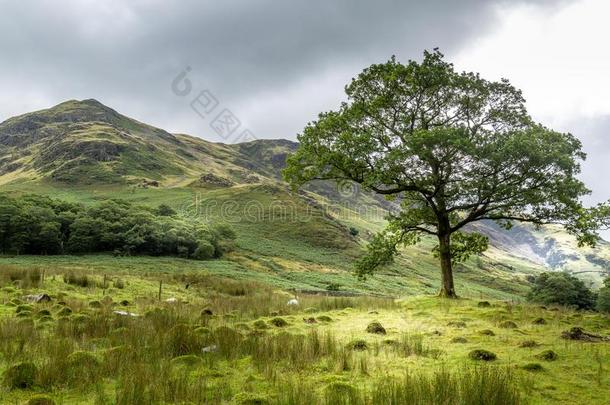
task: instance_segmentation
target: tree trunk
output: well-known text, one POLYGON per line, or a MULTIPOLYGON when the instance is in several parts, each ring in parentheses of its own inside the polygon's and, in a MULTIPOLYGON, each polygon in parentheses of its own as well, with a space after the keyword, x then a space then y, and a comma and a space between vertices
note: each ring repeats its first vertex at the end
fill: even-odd
POLYGON ((455 291, 453 278, 450 245, 450 235, 448 232, 444 234, 439 234, 439 253, 441 268, 442 280, 441 288, 439 292, 439 297, 452 298, 457 298, 455 291))

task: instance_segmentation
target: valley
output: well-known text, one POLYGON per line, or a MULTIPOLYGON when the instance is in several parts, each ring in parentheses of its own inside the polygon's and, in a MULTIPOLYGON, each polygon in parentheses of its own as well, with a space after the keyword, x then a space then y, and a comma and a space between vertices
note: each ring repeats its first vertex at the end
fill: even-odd
POLYGON ((562 339, 561 333, 576 326, 601 337, 610 335, 610 320, 607 315, 525 302, 535 277, 545 271, 567 271, 578 275, 589 287, 598 288, 609 271, 610 245, 603 241, 594 248, 578 248, 575 239, 558 228, 518 226, 507 232, 490 221, 474 225, 490 239, 490 249, 455 266, 458 301, 433 298, 439 288, 438 259, 432 253, 434 240, 424 237, 419 245, 402 248, 395 261, 364 279, 356 277, 353 266, 372 236, 386 225, 385 215, 395 204, 360 190, 357 186, 317 182, 297 191, 281 181, 286 157, 298 147, 293 141, 261 140, 235 145, 216 144, 186 135, 171 134, 126 117, 94 100, 68 101, 50 109, 13 118, 0 124, 0 192, 13 197, 35 194, 86 206, 117 198, 153 210, 165 204, 187 221, 229 224, 236 232, 235 248, 214 260, 116 253, 37 255, 0 255, 1 368, 4 372, 17 364, 36 363, 32 378, 0 392, 2 403, 47 404, 45 398, 59 404, 233 403, 238 404, 430 404, 604 403, 610 381, 608 343, 562 339), (498 357, 490 362, 470 357, 475 350, 487 350, 498 357), (30 303, 27 296, 48 294, 50 302, 30 303), (385 332, 369 333, 366 326, 378 321, 385 332), (474 391, 480 399, 470 403, 474 391), (297 305, 286 304, 295 297, 297 305))

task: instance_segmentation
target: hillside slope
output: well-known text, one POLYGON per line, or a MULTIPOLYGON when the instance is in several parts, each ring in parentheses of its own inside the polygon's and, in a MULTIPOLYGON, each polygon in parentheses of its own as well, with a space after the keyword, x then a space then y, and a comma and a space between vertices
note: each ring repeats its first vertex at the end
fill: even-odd
MULTIPOLYGON (((387 294, 433 292, 438 284, 437 262, 430 253, 434 242, 426 240, 420 246, 406 249, 396 262, 365 282, 356 280, 350 273, 352 263, 369 237, 383 227, 385 211, 389 203, 381 198, 363 192, 356 187, 339 188, 331 183, 320 182, 294 193, 280 180, 286 157, 299 145, 287 140, 262 140, 232 145, 209 142, 196 137, 169 133, 129 118, 94 100, 75 101, 71 100, 48 109, 11 118, 0 124, 0 192, 35 192, 87 203, 105 198, 122 198, 153 206, 165 203, 173 206, 185 215, 205 216, 207 220, 229 222, 237 229, 239 247, 226 264, 247 278, 253 270, 284 286, 292 284, 304 289, 340 288, 354 292, 377 292, 387 294)), ((523 294, 528 288, 527 276, 549 269, 577 272, 595 286, 610 270, 610 246, 604 243, 595 249, 578 249, 574 240, 556 228, 537 230, 530 227, 517 226, 508 233, 491 223, 477 224, 477 229, 490 237, 492 248, 481 258, 474 258, 456 268, 459 288, 471 295, 491 295, 504 298, 523 294)))
POLYGON ((67 184, 136 184, 142 181, 170 184, 183 184, 198 180, 207 174, 208 183, 262 182, 265 176, 276 177, 285 156, 297 147, 295 143, 287 141, 274 141, 261 147, 259 142, 237 146, 211 143, 198 138, 182 135, 175 135, 124 116, 95 100, 76 101, 72 100, 48 109, 26 114, 9 119, 0 124, 0 184, 18 180, 50 180, 67 184))

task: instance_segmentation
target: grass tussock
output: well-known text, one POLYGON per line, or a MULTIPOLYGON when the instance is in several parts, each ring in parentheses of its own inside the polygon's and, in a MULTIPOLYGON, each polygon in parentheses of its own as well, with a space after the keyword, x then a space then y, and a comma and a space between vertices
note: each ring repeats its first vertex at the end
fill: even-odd
MULTIPOLYGON (((78 270, 49 271, 37 288, 21 289, 22 280, 33 280, 23 271, 15 281, 8 276, 0 291, 0 359, 4 394, 18 404, 35 393, 47 394, 59 404, 66 395, 100 404, 226 403, 317 404, 519 404, 524 395, 537 395, 538 380, 547 380, 581 353, 570 340, 560 349, 545 334, 559 336, 574 311, 551 313, 521 305, 511 305, 509 316, 529 333, 526 339, 519 331, 497 327, 509 314, 495 303, 491 309, 466 302, 442 302, 420 299, 414 307, 375 297, 297 296, 298 306, 286 303, 295 296, 255 282, 231 280, 220 277, 165 274, 145 274, 136 278, 123 273, 119 279, 78 270), (25 296, 45 292, 52 298, 49 302, 29 302, 25 296), (552 321, 543 326, 531 326, 531 319, 541 315, 552 321), (482 341, 487 351, 479 350, 468 358, 471 345, 482 341), (160 283, 164 289, 161 300, 157 295, 160 283), (495 326, 495 334, 480 332, 495 326), (537 343, 550 352, 535 350, 537 343), (559 358, 551 348, 562 353, 559 358)), ((588 354, 588 359, 595 358, 595 379, 600 387, 607 382, 605 341, 596 342, 597 352, 588 354)), ((589 332, 602 334, 607 324, 603 319, 582 317, 577 319, 589 332)))

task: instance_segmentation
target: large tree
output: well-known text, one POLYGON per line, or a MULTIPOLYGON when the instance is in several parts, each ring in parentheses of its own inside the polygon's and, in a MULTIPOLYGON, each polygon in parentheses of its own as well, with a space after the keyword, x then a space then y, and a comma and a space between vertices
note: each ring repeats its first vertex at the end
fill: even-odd
POLYGON ((488 81, 473 73, 458 73, 437 50, 425 53, 422 63, 411 61, 405 65, 392 58, 386 63, 373 65, 366 69, 345 88, 348 99, 338 110, 320 114, 318 120, 308 124, 299 138, 299 148, 289 159, 283 175, 295 188, 312 180, 353 181, 367 189, 396 200, 401 210, 388 216, 388 228, 370 241, 368 254, 356 265, 360 275, 370 274, 377 266, 390 262, 400 245, 416 243, 422 235, 429 235, 439 240, 435 252, 440 259, 442 278, 441 296, 456 297, 451 264, 487 249, 487 238, 474 232, 468 225, 476 221, 493 220, 508 228, 515 220, 535 224, 561 223, 584 243, 594 243, 597 237, 592 225, 600 222, 583 216, 586 212, 579 199, 590 191, 576 177, 580 170, 579 162, 585 158, 580 141, 570 134, 556 132, 534 122, 526 111, 522 94, 506 80, 488 81))

